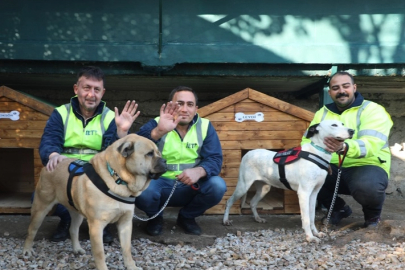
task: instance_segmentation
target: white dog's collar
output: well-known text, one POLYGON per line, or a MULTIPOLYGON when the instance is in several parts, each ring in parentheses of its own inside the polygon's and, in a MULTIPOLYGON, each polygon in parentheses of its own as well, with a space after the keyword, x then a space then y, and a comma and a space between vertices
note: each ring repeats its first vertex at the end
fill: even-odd
POLYGON ((331 154, 332 153, 326 150, 326 149, 315 144, 311 141, 311 143, 310 144, 318 150, 319 150, 327 154, 331 154))

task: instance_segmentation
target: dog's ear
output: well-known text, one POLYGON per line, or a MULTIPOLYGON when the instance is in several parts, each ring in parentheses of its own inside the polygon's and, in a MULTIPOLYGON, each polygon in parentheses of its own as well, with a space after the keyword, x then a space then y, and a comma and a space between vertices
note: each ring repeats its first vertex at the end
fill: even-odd
POLYGON ((315 124, 311 126, 308 129, 306 136, 306 138, 310 138, 312 137, 319 132, 317 128, 319 124, 315 124))
POLYGON ((118 148, 117 150, 120 152, 123 157, 127 157, 131 155, 134 151, 134 143, 132 142, 127 141, 127 142, 122 143, 118 148))

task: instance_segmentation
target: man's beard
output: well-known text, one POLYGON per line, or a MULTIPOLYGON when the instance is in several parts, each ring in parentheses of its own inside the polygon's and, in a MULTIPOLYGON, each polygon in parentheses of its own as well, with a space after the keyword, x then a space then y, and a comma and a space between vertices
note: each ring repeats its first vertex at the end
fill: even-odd
POLYGON ((189 124, 189 122, 180 121, 178 124, 178 125, 183 126, 188 126, 189 124))

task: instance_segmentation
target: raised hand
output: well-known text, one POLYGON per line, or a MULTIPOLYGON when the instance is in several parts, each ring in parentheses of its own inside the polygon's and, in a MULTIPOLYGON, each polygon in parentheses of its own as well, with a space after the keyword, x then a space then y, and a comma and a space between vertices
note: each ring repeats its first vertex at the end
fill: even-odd
POLYGON ((171 101, 166 104, 163 104, 160 109, 160 118, 158 124, 158 125, 154 130, 153 129, 151 134, 152 138, 156 140, 162 137, 162 136, 175 129, 181 119, 178 116, 179 105, 171 101))
POLYGON ((120 115, 117 107, 114 108, 115 112, 115 120, 117 128, 117 134, 119 138, 121 138, 127 135, 130 128, 135 120, 139 115, 140 111, 137 112, 138 104, 137 104, 134 99, 132 102, 128 100, 125 105, 120 115))

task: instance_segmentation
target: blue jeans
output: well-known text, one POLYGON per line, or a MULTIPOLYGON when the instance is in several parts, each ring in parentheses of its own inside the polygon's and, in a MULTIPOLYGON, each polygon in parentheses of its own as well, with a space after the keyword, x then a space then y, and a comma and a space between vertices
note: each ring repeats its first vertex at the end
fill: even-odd
MULTIPOLYGON (((362 207, 365 220, 368 220, 376 217, 380 217, 385 199, 385 193, 388 183, 388 175, 382 168, 370 165, 365 165, 365 166, 342 168, 338 193, 339 194, 351 195, 362 207)), ((337 179, 338 171, 337 165, 331 165, 333 174, 327 176, 325 182, 318 195, 318 201, 329 209, 330 207, 334 192, 337 179)), ((335 211, 340 210, 345 204, 344 199, 337 197, 334 207, 335 211)))
MULTIPOLYGON (((182 207, 179 214, 185 218, 195 218, 203 214, 208 209, 218 204, 226 191, 226 183, 220 176, 214 176, 209 178, 203 178, 198 181, 200 187, 199 190, 194 190, 189 186, 182 183, 178 182, 175 190, 167 206, 182 207)), ((156 180, 152 180, 149 186, 141 195, 136 198, 135 203, 136 207, 142 210, 150 217, 156 214, 162 207, 171 193, 175 180, 174 180, 161 177, 156 180)))

